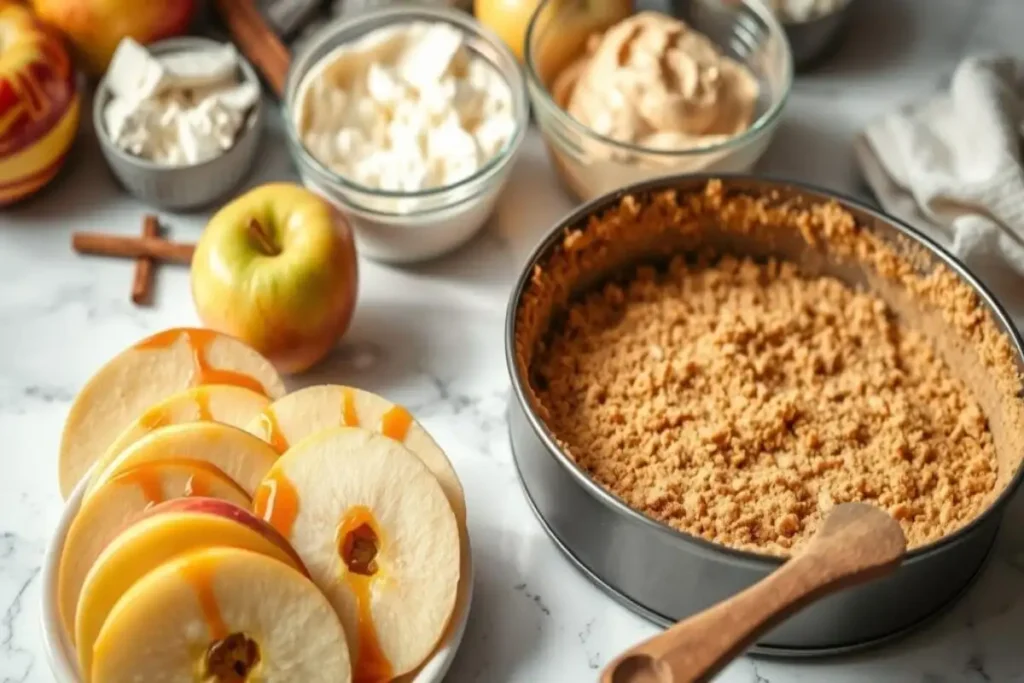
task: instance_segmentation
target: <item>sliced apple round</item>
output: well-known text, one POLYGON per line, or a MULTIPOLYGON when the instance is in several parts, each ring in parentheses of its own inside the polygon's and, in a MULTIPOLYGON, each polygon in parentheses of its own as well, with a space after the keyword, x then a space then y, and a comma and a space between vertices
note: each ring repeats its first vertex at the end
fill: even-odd
POLYGON ((211 384, 227 384, 246 387, 275 399, 285 394, 283 382, 269 361, 235 338, 209 330, 194 328, 173 328, 148 337, 110 360, 94 375, 76 397, 64 427, 60 449, 59 474, 61 492, 65 499, 93 464, 129 424, 153 404, 190 387, 211 384))
POLYGON ((327 599, 310 580, 283 562, 252 551, 234 548, 209 548, 192 552, 164 563, 133 584, 115 605, 95 642, 90 680, 105 683, 133 683, 137 681, 259 681, 266 683, 348 683, 353 678, 345 632, 327 599))
POLYGON ((250 503, 248 494, 219 469, 205 462, 181 458, 147 462, 125 470, 111 479, 83 503, 69 528, 62 551, 58 573, 58 601, 63 624, 70 638, 73 634, 78 600, 86 576, 103 549, 125 528, 142 517, 148 508, 164 501, 187 496, 200 496, 221 499, 246 508, 250 503))
POLYGON ((158 428, 129 446, 116 457, 101 471, 95 469, 85 493, 86 500, 105 482, 125 468, 144 462, 172 457, 186 457, 211 463, 234 480, 251 496, 270 467, 278 456, 275 450, 265 442, 238 428, 217 422, 193 422, 158 428))
POLYGON ((362 428, 336 427, 316 433, 291 447, 272 467, 254 499, 254 510, 287 537, 302 559, 314 581, 328 597, 344 624, 355 667, 355 680, 387 680, 415 669, 435 648, 453 613, 460 573, 459 525, 437 480, 420 459, 399 442, 362 428))
POLYGON ((93 472, 101 472, 126 448, 154 430, 165 426, 203 421, 218 422, 244 428, 270 404, 270 399, 263 394, 244 387, 229 385, 206 385, 189 389, 175 394, 149 408, 124 429, 93 466, 93 472))
POLYGON ((444 452, 407 410, 371 392, 340 385, 321 385, 301 389, 276 400, 251 422, 246 429, 271 444, 280 453, 284 453, 289 446, 324 429, 340 426, 360 427, 383 434, 402 443, 425 463, 438 480, 460 524, 465 524, 465 506, 464 495, 458 476, 444 452))
POLYGON ((119 598, 138 580, 162 564, 192 551, 210 547, 228 547, 249 550, 282 561, 303 574, 307 573, 298 556, 287 541, 271 526, 245 509, 226 501, 210 498, 182 498, 161 503, 147 510, 143 517, 119 534, 101 553, 86 576, 77 605, 75 621, 75 640, 81 671, 91 671, 93 647, 104 622, 119 598))

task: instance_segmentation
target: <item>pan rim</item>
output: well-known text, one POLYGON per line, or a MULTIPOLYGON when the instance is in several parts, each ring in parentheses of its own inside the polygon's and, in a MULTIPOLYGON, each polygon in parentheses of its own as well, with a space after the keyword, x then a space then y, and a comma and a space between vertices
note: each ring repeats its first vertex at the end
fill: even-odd
MULTIPOLYGON (((664 176, 628 185, 585 202, 558 220, 530 252, 512 289, 506 309, 505 334, 505 359, 514 398, 523 409, 529 424, 544 446, 545 451, 590 495, 622 517, 659 535, 665 540, 715 558, 725 557, 738 564, 763 568, 780 566, 789 558, 725 546, 676 529, 646 516, 603 488, 570 459, 558 445, 552 433, 536 413, 524 387, 527 378, 520 376, 515 357, 516 313, 535 266, 548 254, 567 227, 579 224, 584 219, 616 204, 625 196, 686 187, 698 188, 710 181, 720 180, 724 183, 755 183, 770 186, 770 189, 795 190, 818 199, 837 201, 844 206, 890 226, 925 248, 977 293, 1001 330, 1011 341, 1018 366, 1024 368, 1024 340, 1001 303, 969 268, 931 238, 905 222, 882 212, 857 198, 807 182, 749 173, 688 173, 664 176)), ((908 551, 902 563, 919 561, 956 545, 995 515, 1001 516, 1007 504, 1024 482, 1024 461, 1003 489, 983 512, 959 529, 932 542, 908 551)))

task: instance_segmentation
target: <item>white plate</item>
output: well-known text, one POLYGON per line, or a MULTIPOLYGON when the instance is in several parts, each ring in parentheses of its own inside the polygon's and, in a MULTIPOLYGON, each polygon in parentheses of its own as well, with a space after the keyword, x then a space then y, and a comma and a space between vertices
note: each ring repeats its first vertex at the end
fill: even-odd
MULTIPOLYGON (((72 645, 67 640, 61 623, 57 598, 57 584, 59 564, 66 536, 71 523, 80 508, 88 476, 75 489, 67 503, 47 548, 42 567, 42 628, 47 657, 51 669, 58 683, 79 683, 76 654, 72 645)), ((398 678, 395 682, 410 683, 440 683, 449 669, 464 635, 472 597, 473 583, 473 565, 471 551, 467 546, 465 564, 460 584, 455 613, 443 642, 425 663, 415 672, 398 678)))

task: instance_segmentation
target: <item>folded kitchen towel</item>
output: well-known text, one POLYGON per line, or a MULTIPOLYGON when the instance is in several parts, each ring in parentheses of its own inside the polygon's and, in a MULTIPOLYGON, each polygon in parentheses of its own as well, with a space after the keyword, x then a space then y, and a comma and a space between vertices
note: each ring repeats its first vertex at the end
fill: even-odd
POLYGON ((886 212, 912 225, 944 245, 992 289, 1020 325, 1024 320, 1024 172, 1021 153, 1022 124, 1024 120, 1024 65, 1008 58, 970 57, 958 66, 947 90, 888 115, 868 126, 855 142, 855 151, 862 173, 886 212))

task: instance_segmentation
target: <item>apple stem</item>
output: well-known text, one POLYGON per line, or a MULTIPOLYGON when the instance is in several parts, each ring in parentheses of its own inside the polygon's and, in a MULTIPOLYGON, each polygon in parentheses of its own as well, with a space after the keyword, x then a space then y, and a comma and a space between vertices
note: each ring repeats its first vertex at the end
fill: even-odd
POLYGON ((256 218, 252 218, 249 223, 248 227, 250 235, 255 241, 264 254, 270 256, 278 256, 282 251, 273 242, 270 236, 256 218))

